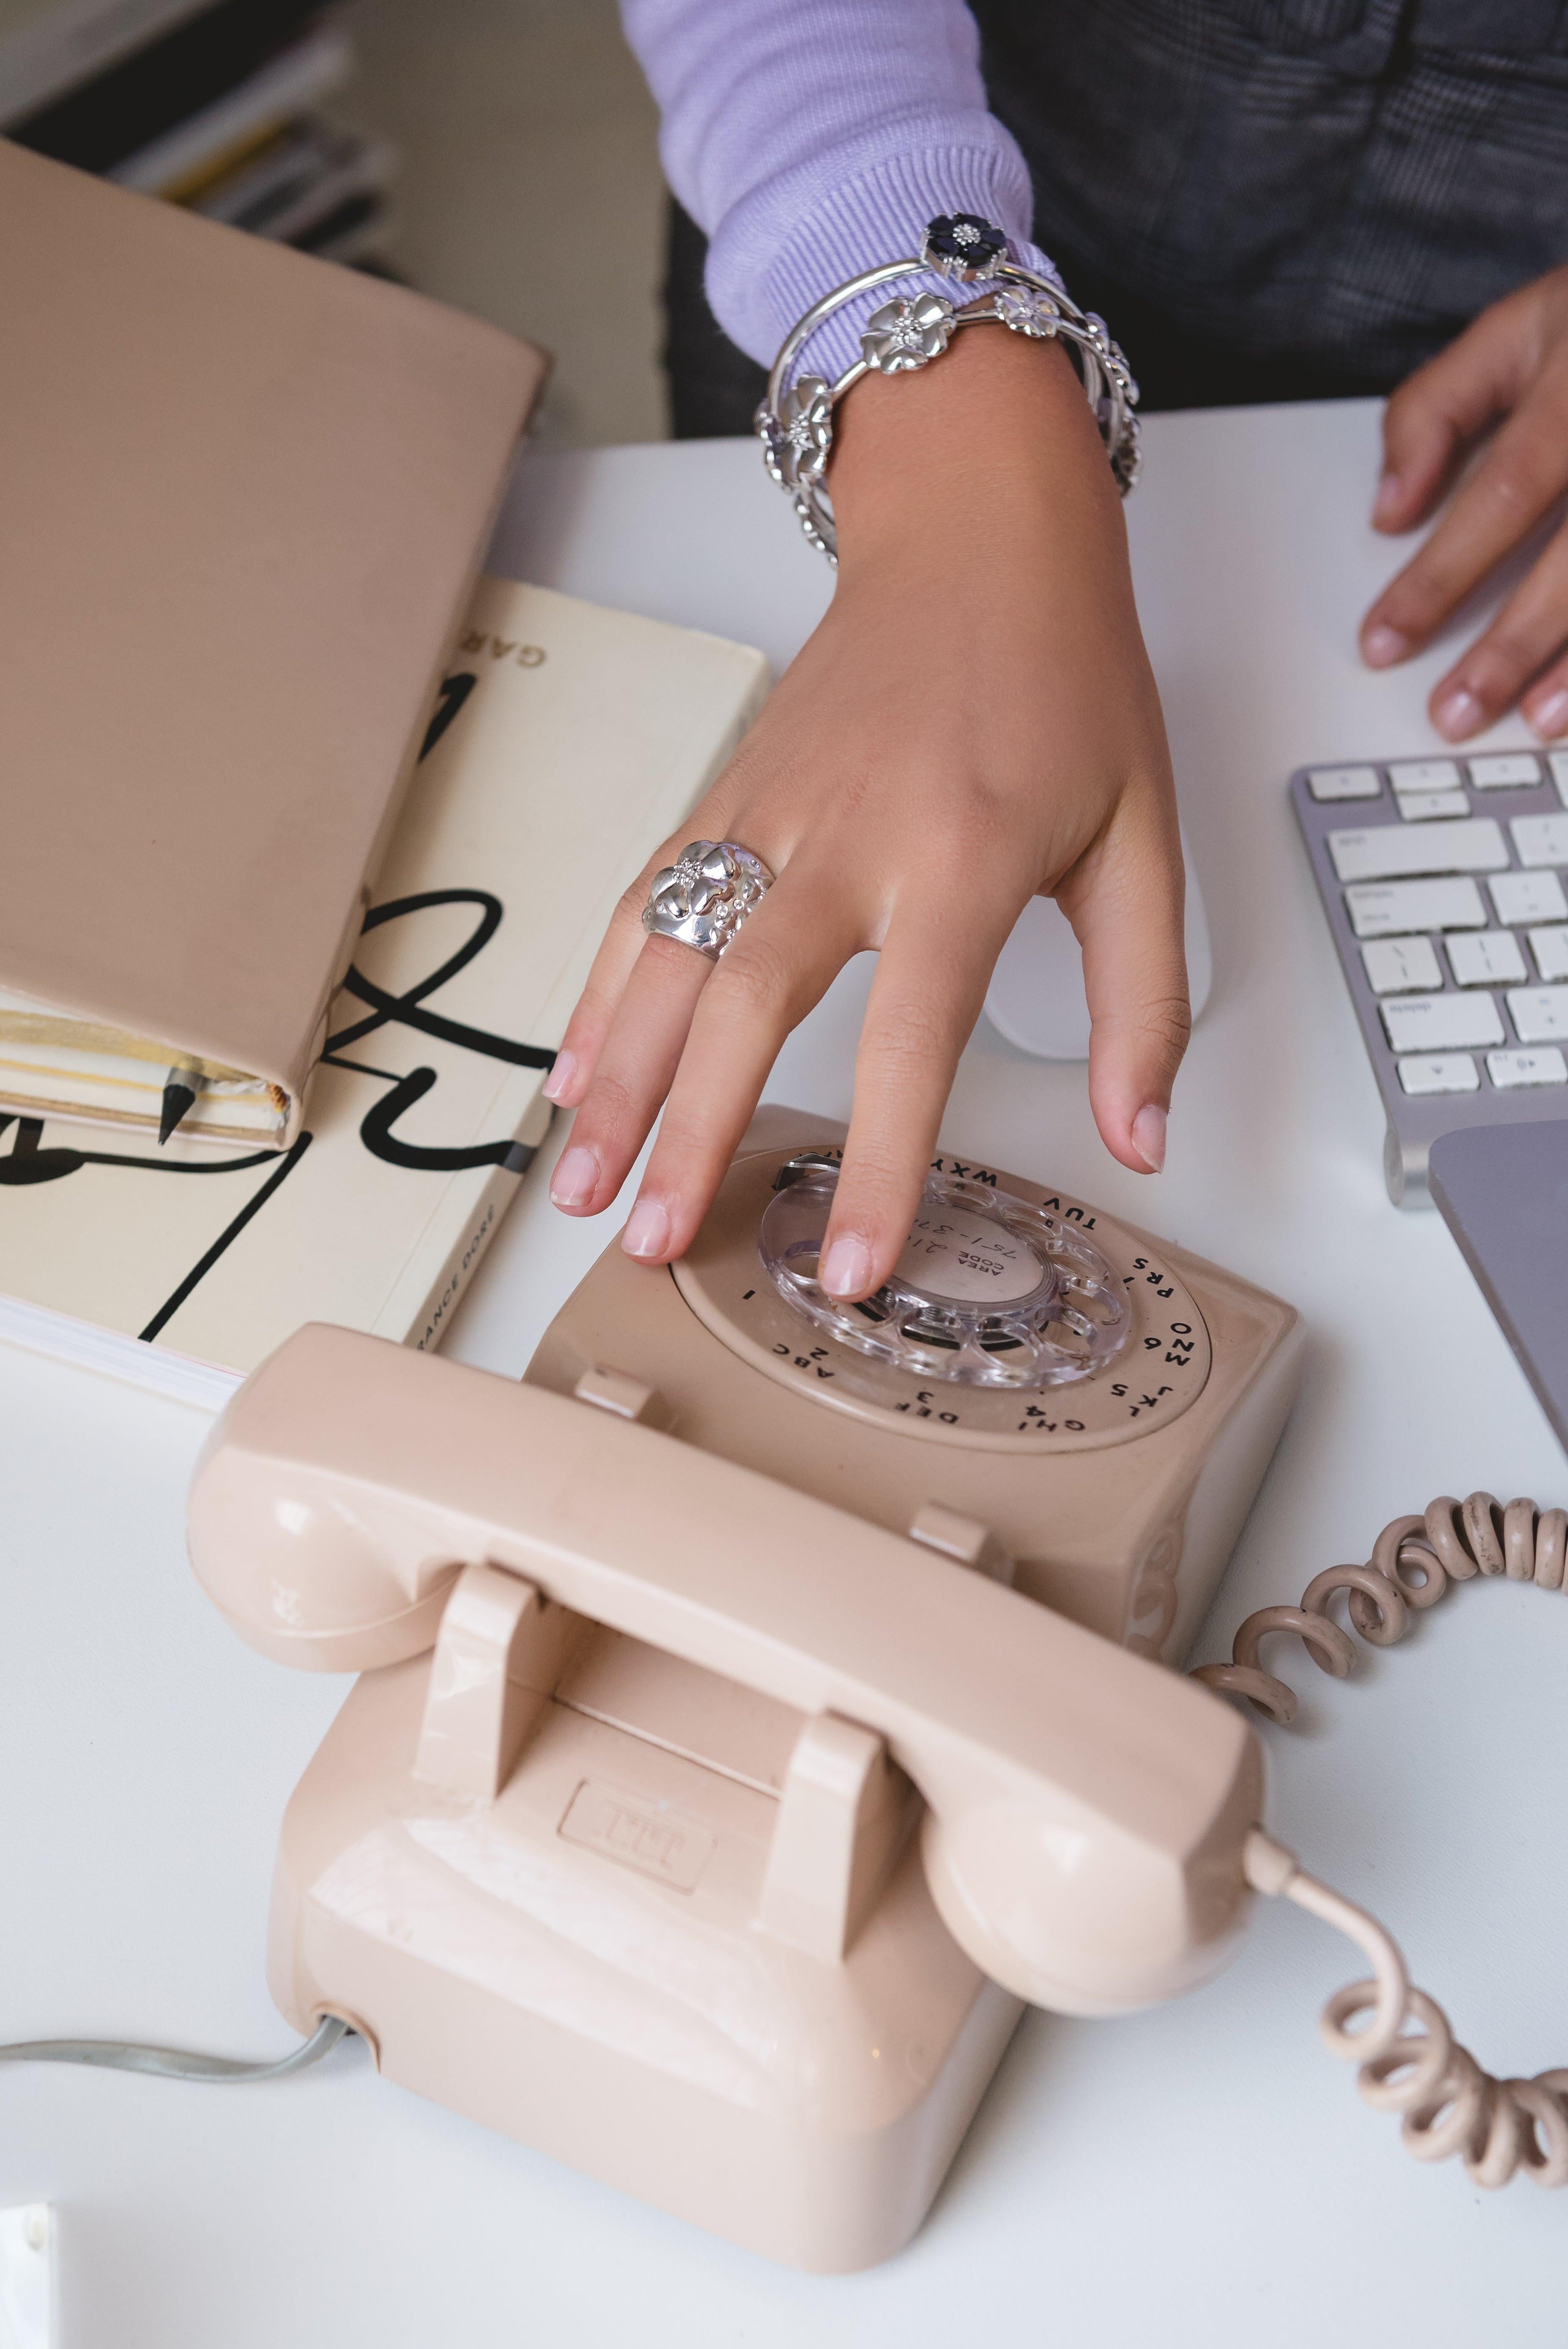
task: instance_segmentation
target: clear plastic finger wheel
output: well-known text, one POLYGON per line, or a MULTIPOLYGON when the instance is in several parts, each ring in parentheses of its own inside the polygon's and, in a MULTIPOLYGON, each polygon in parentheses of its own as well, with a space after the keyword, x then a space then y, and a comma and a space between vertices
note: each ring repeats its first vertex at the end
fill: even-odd
POLYGON ((1090 1378, 1112 1361, 1127 1344, 1131 1319, 1124 1285, 1093 1243, 1059 1215, 975 1183, 937 1174, 928 1180, 904 1248, 888 1279, 871 1298, 848 1305, 827 1294, 819 1282, 819 1257, 837 1186, 838 1166, 807 1154, 784 1164, 759 1231, 762 1263, 784 1300, 842 1345, 923 1377, 970 1386, 1024 1390, 1045 1389, 1090 1378))

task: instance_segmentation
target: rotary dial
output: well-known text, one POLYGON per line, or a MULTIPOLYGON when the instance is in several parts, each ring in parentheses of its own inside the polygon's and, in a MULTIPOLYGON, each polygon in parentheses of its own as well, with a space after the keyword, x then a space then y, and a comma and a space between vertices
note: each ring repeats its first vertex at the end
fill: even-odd
POLYGON ((1131 1321, 1125 1294, 1101 1251, 1060 1214, 964 1177, 934 1173, 928 1179, 906 1244, 891 1276, 871 1299, 848 1306, 828 1295, 817 1279, 819 1252, 836 1191, 837 1167, 803 1154, 781 1166, 758 1236, 761 1259, 784 1299, 844 1346, 925 1378, 968 1385, 1037 1391, 1092 1377, 1124 1350, 1131 1321))
POLYGON ((848 1309, 821 1291, 814 1277, 841 1150, 830 1143, 789 1154, 757 1154, 734 1164, 693 1251, 671 1269, 683 1297, 705 1325, 732 1350, 782 1386, 892 1432, 989 1449, 1052 1452, 1113 1445, 1173 1422, 1203 1390, 1211 1364, 1210 1337, 1196 1299, 1162 1252, 1086 1204, 965 1160, 937 1158, 899 1265, 877 1296, 848 1309))

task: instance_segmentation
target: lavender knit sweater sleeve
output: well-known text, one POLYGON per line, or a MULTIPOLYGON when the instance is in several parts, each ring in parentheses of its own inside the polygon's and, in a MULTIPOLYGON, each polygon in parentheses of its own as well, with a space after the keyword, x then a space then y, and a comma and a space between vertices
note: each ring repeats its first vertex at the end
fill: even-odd
MULTIPOLYGON (((918 251, 925 222, 941 212, 973 211, 1004 227, 1024 262, 1050 271, 1050 264, 1027 241, 1033 208, 1027 169, 1011 136, 985 109, 977 27, 963 0, 622 0, 624 25, 662 112, 662 160, 674 193, 711 239, 706 290, 724 330, 756 359, 769 365, 789 327, 821 295, 863 270, 918 251)), ((877 303, 925 283, 914 277, 846 306, 811 340, 802 364, 830 379, 858 357, 860 324, 877 303)), ((956 289, 932 274, 929 285, 952 295, 956 289)))

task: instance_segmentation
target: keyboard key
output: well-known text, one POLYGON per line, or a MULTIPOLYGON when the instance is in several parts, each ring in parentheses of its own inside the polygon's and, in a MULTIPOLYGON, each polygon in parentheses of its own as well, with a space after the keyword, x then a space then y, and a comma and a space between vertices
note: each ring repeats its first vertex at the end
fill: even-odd
POLYGON ((1487 1067, 1492 1084, 1499 1089, 1513 1089, 1528 1086, 1568 1084, 1568 1066, 1561 1050, 1552 1046, 1539 1049, 1493 1052, 1487 1055, 1487 1067))
POLYGON ((1474 788, 1480 790, 1537 786, 1542 779, 1538 759, 1528 753, 1490 755, 1473 758, 1469 762, 1470 781, 1474 788))
POLYGON ((1561 800, 1564 806, 1568 808, 1568 752, 1559 750, 1549 753, 1548 763, 1561 800))
MULTIPOLYGON (((1510 861, 1499 825, 1492 818, 1425 823, 1408 827, 1390 824, 1365 830, 1333 832, 1326 837, 1336 874, 1344 884, 1408 875, 1487 872, 1506 868, 1510 861)), ((1524 824, 1563 823, 1565 845, 1560 860, 1543 854, 1527 858, 1521 848, 1521 861, 1536 864, 1568 863, 1568 815, 1561 818, 1524 818, 1514 820, 1515 835, 1524 824)))
MULTIPOLYGON (((1383 1002, 1379 1006, 1390 1045, 1396 1053, 1501 1045, 1506 1040, 1501 1017, 1491 994, 1448 992, 1383 1002)), ((1520 1030, 1522 1041, 1538 1040, 1520 1030)))
POLYGON ((1312 796, 1317 802, 1369 799, 1381 797, 1381 787, 1377 770, 1370 766, 1351 766, 1309 771, 1306 781, 1312 796))
POLYGON ((1346 904, 1355 935, 1363 939, 1418 930, 1485 928, 1487 918, 1477 885, 1468 878, 1398 882, 1380 886, 1357 886, 1346 889, 1346 904))
POLYGON ((1405 822, 1417 822, 1468 815, 1469 804, 1463 791, 1402 793, 1398 802, 1400 816, 1405 822))
POLYGON ((1389 778, 1397 793, 1459 788, 1460 781, 1459 767, 1452 759, 1394 762, 1388 766, 1389 778))
POLYGON ((1401 1085, 1406 1093, 1415 1096, 1477 1092, 1480 1088, 1480 1078, 1473 1060, 1469 1054, 1433 1054, 1405 1057, 1398 1064, 1401 1085))
POLYGON ((1529 977, 1520 945, 1511 931, 1505 929, 1458 935, 1445 941, 1447 955, 1457 986, 1522 984, 1529 977))
POLYGON ((1368 942, 1360 948, 1369 985, 1377 995, 1442 988, 1442 976, 1432 943, 1427 936, 1406 936, 1368 942))
POLYGON ((1556 873, 1549 871, 1503 873, 1487 882, 1499 921, 1509 926, 1568 920, 1568 903, 1556 873))
POLYGON ((1511 989, 1507 999, 1519 1040, 1527 1044, 1551 1041, 1568 1036, 1568 985, 1511 989))
POLYGON ((1520 864, 1526 867, 1568 865, 1568 813, 1514 818, 1510 825, 1520 864))
POLYGON ((1550 982, 1568 980, 1568 926, 1531 928, 1529 940, 1542 980, 1550 982))

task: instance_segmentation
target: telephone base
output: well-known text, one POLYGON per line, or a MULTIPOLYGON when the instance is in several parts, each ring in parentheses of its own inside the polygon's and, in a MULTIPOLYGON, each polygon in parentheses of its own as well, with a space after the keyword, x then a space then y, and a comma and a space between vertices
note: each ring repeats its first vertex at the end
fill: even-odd
POLYGON ((728 1459, 902 1535, 933 1504, 987 1531, 1012 1563, 1014 1588, 1138 1653, 1179 1666, 1212 1599, 1293 1405, 1304 1361, 1304 1332, 1294 1308, 1229 1272, 1026 1178, 943 1155, 933 1169, 1052 1214, 1103 1251, 1132 1309, 1125 1350, 1097 1376, 1031 1394, 956 1385, 864 1358, 811 1325, 778 1295, 758 1252, 758 1231, 784 1169, 802 1154, 837 1158, 847 1129, 807 1112, 767 1104, 758 1113, 693 1246, 676 1267, 654 1268, 632 1260, 614 1240, 546 1331, 524 1375, 528 1383, 583 1397, 585 1379, 628 1377, 656 1398, 660 1420, 694 1451, 728 1459))
MULTIPOLYGON (((431 1670, 428 1656, 362 1676, 289 1805, 274 1884, 268 1971, 275 2002, 302 2032, 325 2010, 352 2016, 393 2082, 764 2256, 816 2272, 853 2271, 891 2256, 914 2234, 937 2191, 1023 2010, 961 1951, 936 1914, 919 1861, 913 1798, 876 1900, 841 1961, 828 1963, 764 1930, 758 1920, 778 1797, 552 1699, 496 1801, 466 1800, 413 1774, 431 1670)), ((659 1661, 642 1650, 640 1675, 659 1661)))

